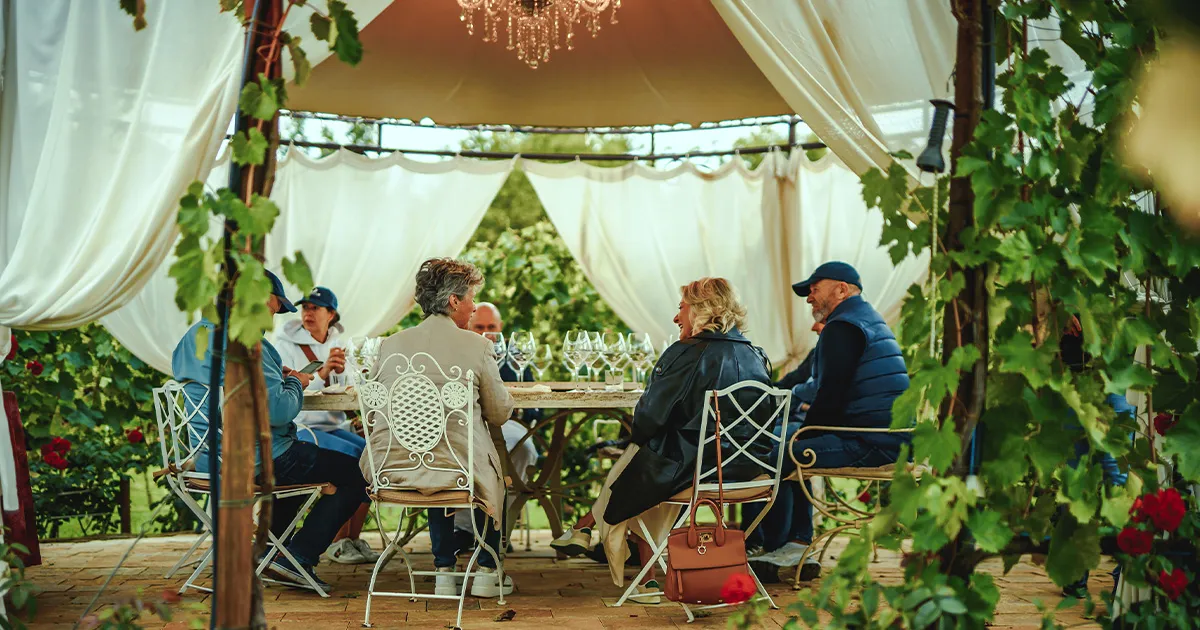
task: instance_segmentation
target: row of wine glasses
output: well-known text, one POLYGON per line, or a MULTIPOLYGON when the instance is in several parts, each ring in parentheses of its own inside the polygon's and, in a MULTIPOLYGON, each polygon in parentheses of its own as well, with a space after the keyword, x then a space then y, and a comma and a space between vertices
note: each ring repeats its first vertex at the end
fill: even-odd
POLYGON ((577 380, 580 367, 586 367, 590 377, 594 378, 601 369, 606 369, 606 382, 609 375, 619 378, 626 367, 633 367, 636 381, 642 381, 645 369, 654 363, 656 357, 653 345, 647 333, 632 333, 625 335, 620 333, 572 330, 568 332, 564 338, 562 355, 568 369, 572 374, 572 380, 577 380))
POLYGON ((523 381, 526 368, 531 368, 534 373, 535 380, 541 380, 543 373, 552 363, 551 347, 547 345, 539 345, 531 331, 516 331, 511 333, 506 344, 503 332, 485 332, 484 336, 492 342, 494 354, 498 367, 503 367, 507 362, 516 371, 518 381, 523 381))

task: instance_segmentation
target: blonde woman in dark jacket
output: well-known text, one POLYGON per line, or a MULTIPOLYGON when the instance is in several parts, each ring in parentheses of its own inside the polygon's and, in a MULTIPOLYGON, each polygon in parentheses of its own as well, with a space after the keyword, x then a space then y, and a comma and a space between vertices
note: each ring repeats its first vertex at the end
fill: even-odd
MULTIPOLYGON (((614 465, 591 512, 551 545, 566 554, 583 553, 590 543, 590 528, 598 524, 614 584, 624 586, 624 565, 627 558, 626 533, 640 533, 628 527, 629 520, 640 517, 654 537, 664 539, 678 515, 679 507, 660 504, 692 484, 700 435, 699 429, 706 393, 749 380, 771 384, 769 363, 764 353, 742 334, 746 312, 729 282, 722 278, 703 278, 681 287, 680 309, 674 320, 680 329, 679 339, 660 356, 644 393, 634 411, 630 446, 614 465)), ((763 472, 747 458, 739 458, 739 464, 724 467, 725 478, 730 481, 750 480, 763 472)), ((652 568, 638 591, 650 593, 660 591, 652 568)), ((751 439, 754 429, 746 422, 732 431, 741 443, 751 439)), ((759 460, 767 461, 772 444, 767 443, 751 446, 759 460)), ((638 603, 657 603, 658 595, 632 596, 638 603)), ((649 558, 649 544, 638 538, 640 557, 649 558)))

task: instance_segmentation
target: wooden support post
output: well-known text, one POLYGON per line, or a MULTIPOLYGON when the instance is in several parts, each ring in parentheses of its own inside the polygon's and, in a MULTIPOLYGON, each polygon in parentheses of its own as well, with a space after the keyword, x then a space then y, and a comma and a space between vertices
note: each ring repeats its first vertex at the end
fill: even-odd
MULTIPOLYGON (((249 348, 230 340, 225 353, 222 453, 219 511, 221 524, 216 545, 219 561, 215 577, 216 603, 212 627, 224 629, 241 629, 251 627, 252 618, 261 622, 261 615, 254 614, 261 601, 255 602, 255 593, 262 590, 254 571, 255 564, 253 511, 255 506, 255 460, 260 424, 264 423, 267 411, 265 386, 260 367, 260 345, 249 348)), ((264 52, 273 49, 270 45, 283 14, 281 0, 256 0, 250 8, 252 22, 246 50, 250 58, 248 77, 253 81, 261 73, 277 77, 279 63, 273 63, 264 52)), ((237 181, 234 189, 247 204, 252 194, 269 195, 274 169, 274 150, 278 140, 278 122, 276 117, 263 130, 271 144, 264 167, 237 169, 233 176, 237 181)), ((257 123, 253 119, 239 114, 236 129, 244 131, 257 123)), ((263 459, 270 459, 269 434, 263 449, 263 459)), ((233 242, 231 246, 245 251, 252 246, 244 242, 233 242)), ((236 276, 231 259, 227 257, 230 281, 236 276)), ((269 507, 264 516, 269 522, 269 507)), ((261 257, 262 251, 251 251, 261 257)))
POLYGON ((118 501, 120 525, 120 530, 122 534, 129 534, 132 532, 131 513, 131 486, 129 476, 121 476, 119 483, 119 494, 118 501))

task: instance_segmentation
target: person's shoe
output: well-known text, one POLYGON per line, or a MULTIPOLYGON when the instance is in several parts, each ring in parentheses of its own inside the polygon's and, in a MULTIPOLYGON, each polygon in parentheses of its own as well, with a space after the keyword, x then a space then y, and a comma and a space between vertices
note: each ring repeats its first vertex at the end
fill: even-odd
POLYGON ((373 564, 377 562, 381 556, 381 553, 374 551, 368 542, 362 539, 354 539, 353 542, 354 546, 360 551, 367 560, 368 563, 373 564))
POLYGON ((279 581, 303 588, 307 588, 311 586, 307 578, 311 578, 314 583, 327 593, 332 592, 332 586, 318 577, 312 566, 302 566, 298 568, 285 557, 275 557, 264 571, 271 577, 279 581))
POLYGON ((656 580, 650 580, 645 583, 637 586, 634 593, 628 599, 640 604, 659 604, 662 600, 661 594, 662 590, 659 584, 656 580))
POLYGON ((437 570, 438 575, 435 576, 435 595, 454 596, 460 595, 459 594, 457 577, 451 574, 455 571, 455 567, 439 567, 437 570))
POLYGON ((748 548, 746 552, 748 559, 754 559, 760 556, 765 555, 766 551, 764 547, 760 546, 753 546, 755 547, 748 548))
MULTIPOLYGON (((794 579, 796 569, 808 546, 797 542, 788 542, 783 546, 771 552, 760 555, 750 561, 750 565, 759 579, 765 583, 786 582, 794 579)), ((800 581, 810 581, 820 576, 821 566, 815 556, 811 555, 805 559, 800 572, 800 581)))
MULTIPOLYGON (((470 592, 471 596, 479 598, 492 598, 500 596, 501 590, 498 585, 496 577, 495 569, 483 567, 480 567, 473 578, 470 592)), ((513 589, 513 582, 511 576, 506 574, 504 577, 503 594, 508 595, 512 593, 513 589)))
POLYGON ((550 546, 557 551, 567 556, 572 557, 586 553, 590 550, 591 528, 583 528, 578 530, 574 529, 569 529, 556 539, 550 543, 550 546))
MULTIPOLYGON (((330 561, 343 564, 364 564, 375 562, 369 556, 365 555, 362 551, 355 543, 356 541, 349 539, 341 539, 333 543, 327 550, 325 555, 330 561)), ((375 560, 379 559, 376 555, 375 560)))
POLYGON ((1063 588, 1062 595, 1065 598, 1072 598, 1082 600, 1087 598, 1089 594, 1086 581, 1082 583, 1071 584, 1063 588))

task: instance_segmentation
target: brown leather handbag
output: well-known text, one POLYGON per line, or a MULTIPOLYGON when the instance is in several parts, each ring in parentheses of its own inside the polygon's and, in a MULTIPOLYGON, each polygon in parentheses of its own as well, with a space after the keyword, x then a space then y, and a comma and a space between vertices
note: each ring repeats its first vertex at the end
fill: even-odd
POLYGON ((688 526, 672 530, 668 536, 665 593, 669 600, 689 604, 711 605, 725 603, 721 597, 722 588, 732 575, 749 575, 744 531, 725 527, 723 513, 724 509, 720 414, 717 397, 714 392, 716 458, 718 483, 718 500, 702 499, 693 502, 690 509, 690 521, 688 526), (713 511, 717 519, 715 524, 698 526, 695 515, 701 506, 707 506, 713 511))

